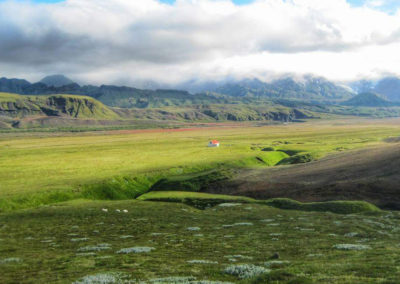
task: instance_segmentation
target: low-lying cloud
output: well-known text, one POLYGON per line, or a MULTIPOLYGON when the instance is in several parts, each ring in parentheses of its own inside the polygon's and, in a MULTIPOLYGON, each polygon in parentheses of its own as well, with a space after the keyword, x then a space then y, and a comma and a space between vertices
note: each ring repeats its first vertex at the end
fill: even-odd
POLYGON ((362 76, 377 76, 383 72, 400 73, 400 56, 398 52, 400 45, 400 13, 388 14, 374 9, 370 4, 363 7, 352 7, 344 0, 260 0, 248 5, 238 6, 229 1, 193 0, 179 0, 172 6, 153 0, 69 0, 56 4, 34 4, 30 2, 10 1, 0 2, 0 67, 4 76, 18 76, 35 80, 48 73, 63 73, 82 80, 94 83, 121 81, 151 80, 168 83, 178 83, 192 79, 202 80, 250 77, 264 78, 281 73, 294 73, 299 74, 312 73, 338 80, 352 79, 362 76))

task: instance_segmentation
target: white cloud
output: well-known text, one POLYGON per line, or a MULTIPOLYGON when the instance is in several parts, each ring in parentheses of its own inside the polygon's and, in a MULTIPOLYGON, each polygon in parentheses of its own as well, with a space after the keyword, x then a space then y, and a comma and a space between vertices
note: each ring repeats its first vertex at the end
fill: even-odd
POLYGON ((62 3, 49 5, 26 2, 7 1, 0 4, 0 67, 4 76, 18 76, 35 80, 47 73, 62 73, 95 83, 109 83, 120 80, 130 81, 150 79, 163 82, 176 83, 191 79, 220 79, 226 77, 253 77, 265 78, 283 73, 305 74, 312 73, 338 80, 352 79, 362 76, 375 76, 387 72, 400 74, 400 56, 397 51, 400 44, 400 13, 390 15, 371 8, 380 5, 379 1, 372 1, 364 7, 352 7, 344 0, 260 0, 248 5, 236 6, 231 1, 189 0, 179 0, 172 6, 153 0, 68 0, 62 3))

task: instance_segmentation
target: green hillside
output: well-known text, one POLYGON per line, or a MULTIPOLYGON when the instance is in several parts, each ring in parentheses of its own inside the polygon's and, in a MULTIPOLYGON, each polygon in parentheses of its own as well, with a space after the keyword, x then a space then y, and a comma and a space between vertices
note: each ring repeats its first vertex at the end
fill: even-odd
POLYGON ((37 96, 25 96, 14 94, 4 93, 0 93, 0 115, 16 118, 22 118, 30 116, 53 116, 58 117, 63 116, 82 119, 94 118, 97 119, 114 119, 118 118, 118 115, 100 102, 92 98, 85 96, 63 95, 37 96))

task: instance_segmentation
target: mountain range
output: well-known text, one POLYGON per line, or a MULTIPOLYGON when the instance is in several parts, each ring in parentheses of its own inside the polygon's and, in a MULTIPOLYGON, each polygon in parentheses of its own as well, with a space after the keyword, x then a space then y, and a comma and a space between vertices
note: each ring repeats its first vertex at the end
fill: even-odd
POLYGON ((101 120, 106 124, 125 125, 140 120, 158 122, 204 122, 227 121, 275 121, 288 122, 302 119, 315 118, 333 115, 350 115, 380 117, 391 117, 400 116, 400 80, 396 78, 386 78, 374 84, 367 81, 358 83, 358 88, 368 90, 358 95, 348 87, 338 85, 325 79, 308 76, 299 81, 289 77, 269 82, 264 82, 257 79, 248 79, 221 84, 211 85, 214 89, 194 94, 184 90, 164 89, 149 90, 123 86, 105 85, 98 86, 88 85, 81 86, 63 75, 51 75, 36 83, 31 83, 23 79, 14 79, 0 78, 0 128, 21 127, 31 127, 51 125, 66 125, 78 123, 92 125, 94 120, 101 120), (84 123, 75 120, 86 120, 84 123))
POLYGON ((400 102, 400 79, 395 77, 389 77, 376 81, 363 80, 352 82, 347 85, 340 85, 320 77, 306 76, 299 80, 289 77, 282 78, 268 82, 264 82, 258 79, 233 80, 224 82, 211 82, 199 83, 194 81, 179 85, 182 89, 142 89, 124 86, 106 85, 97 86, 89 85, 81 86, 63 75, 50 75, 35 83, 31 83, 23 79, 14 79, 0 78, 0 92, 14 93, 28 95, 70 94, 85 95, 95 98, 108 105, 115 107, 135 107, 139 108, 188 105, 207 103, 228 103, 235 100, 274 99, 284 99, 319 102, 336 102, 345 101, 353 97, 358 93, 375 93, 381 95, 384 100, 400 102), (201 90, 194 95, 188 91, 193 89, 201 90))
POLYGON ((55 75, 47 77, 36 83, 31 83, 22 79, 14 79, 0 78, 0 92, 13 93, 25 95, 75 94, 76 95, 85 95, 95 98, 109 106, 129 108, 133 107, 140 108, 172 106, 225 103, 231 103, 235 101, 281 99, 293 99, 306 101, 333 102, 348 99, 355 95, 349 90, 322 78, 311 77, 307 77, 302 81, 297 81, 292 78, 284 78, 267 83, 256 79, 249 79, 238 81, 234 81, 221 85, 208 85, 210 89, 200 93, 192 94, 187 91, 168 89, 146 90, 123 86, 105 85, 97 86, 87 85, 81 86, 63 75, 55 75))

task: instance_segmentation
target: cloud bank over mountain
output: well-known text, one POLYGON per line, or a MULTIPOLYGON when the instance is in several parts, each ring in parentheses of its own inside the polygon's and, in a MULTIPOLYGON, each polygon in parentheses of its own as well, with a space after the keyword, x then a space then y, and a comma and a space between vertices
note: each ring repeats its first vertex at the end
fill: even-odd
POLYGON ((202 80, 253 77, 266 79, 286 73, 302 75, 310 73, 336 80, 349 80, 361 77, 375 77, 385 74, 400 74, 400 12, 386 13, 374 8, 371 3, 358 7, 352 6, 344 0, 262 0, 246 5, 235 5, 231 1, 191 0, 178 0, 173 6, 154 0, 68 0, 54 4, 36 4, 31 2, 9 1, 0 2, 0 67, 3 75, 29 78, 35 80, 50 73, 63 73, 92 83, 121 81, 150 80, 173 84, 193 79, 202 80))

